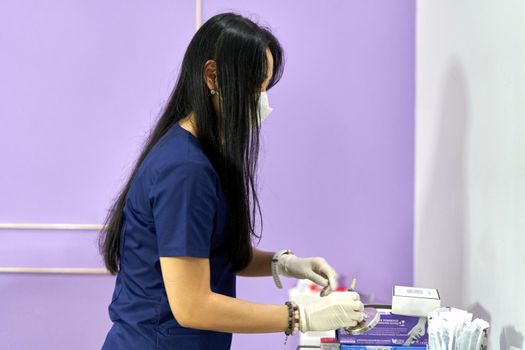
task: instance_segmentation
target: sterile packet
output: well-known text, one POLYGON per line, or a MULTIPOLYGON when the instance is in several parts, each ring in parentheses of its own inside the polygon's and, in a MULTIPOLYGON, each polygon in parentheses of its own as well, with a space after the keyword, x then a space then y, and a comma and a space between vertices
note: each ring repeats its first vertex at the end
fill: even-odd
POLYGON ((489 327, 489 323, 483 320, 479 319, 472 320, 472 314, 460 309, 452 308, 439 308, 428 314, 428 342, 430 350, 485 350, 488 331, 489 327))

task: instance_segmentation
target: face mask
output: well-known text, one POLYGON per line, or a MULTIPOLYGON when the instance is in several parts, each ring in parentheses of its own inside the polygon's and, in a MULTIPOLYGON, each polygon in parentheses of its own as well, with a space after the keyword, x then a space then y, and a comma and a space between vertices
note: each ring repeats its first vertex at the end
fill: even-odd
POLYGON ((269 106, 268 97, 266 91, 261 91, 258 105, 259 117, 260 115, 259 126, 260 126, 267 116, 272 112, 273 108, 269 106))

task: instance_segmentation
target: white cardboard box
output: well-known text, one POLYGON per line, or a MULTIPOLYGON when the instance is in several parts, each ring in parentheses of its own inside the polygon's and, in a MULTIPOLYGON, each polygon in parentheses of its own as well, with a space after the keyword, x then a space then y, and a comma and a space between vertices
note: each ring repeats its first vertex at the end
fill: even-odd
POLYGON ((392 313, 394 314, 410 316, 425 317, 432 311, 441 307, 441 302, 438 290, 436 289, 421 288, 402 286, 393 286, 392 305, 392 313))

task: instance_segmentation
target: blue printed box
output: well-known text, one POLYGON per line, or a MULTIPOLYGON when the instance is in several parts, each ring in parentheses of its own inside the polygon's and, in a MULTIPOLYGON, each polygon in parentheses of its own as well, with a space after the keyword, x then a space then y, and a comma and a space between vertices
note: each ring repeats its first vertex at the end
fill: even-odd
POLYGON ((353 345, 341 345, 341 350, 404 350, 408 349, 417 350, 427 350, 426 346, 373 346, 353 345))
POLYGON ((384 309, 379 309, 380 321, 376 326, 365 333, 360 335, 353 335, 346 332, 343 328, 336 330, 336 336, 340 344, 357 345, 388 346, 402 346, 405 350, 408 346, 425 347, 428 343, 428 335, 427 331, 428 325, 427 317, 404 316, 391 314, 390 310, 384 309))

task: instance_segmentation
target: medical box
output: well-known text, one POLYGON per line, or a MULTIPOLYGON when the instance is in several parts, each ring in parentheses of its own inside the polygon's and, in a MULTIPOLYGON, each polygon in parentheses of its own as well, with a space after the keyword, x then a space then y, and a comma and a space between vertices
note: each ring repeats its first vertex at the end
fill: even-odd
POLYGON ((394 286, 392 292, 392 313, 400 315, 410 316, 425 317, 432 311, 441 307, 441 302, 438 290, 436 289, 401 286, 394 286))
POLYGON ((341 350, 408 350, 406 349, 411 350, 409 349, 416 350, 427 350, 426 346, 372 346, 350 345, 341 345, 341 350))
POLYGON ((390 309, 377 309, 380 317, 378 324, 373 328, 362 334, 356 335, 351 334, 343 328, 336 330, 336 336, 340 344, 357 345, 388 346, 403 346, 406 350, 406 346, 421 346, 425 347, 428 343, 428 321, 426 317, 419 317, 399 315, 392 314, 390 309))

